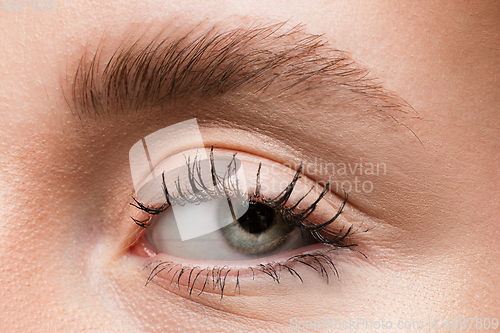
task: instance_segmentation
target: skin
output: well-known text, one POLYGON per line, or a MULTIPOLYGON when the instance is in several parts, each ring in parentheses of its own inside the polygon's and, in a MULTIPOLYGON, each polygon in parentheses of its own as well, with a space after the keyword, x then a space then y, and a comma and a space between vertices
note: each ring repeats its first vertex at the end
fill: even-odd
MULTIPOLYGON (((500 318, 500 233, 498 227, 500 212, 500 148, 499 144, 500 120, 500 3, 492 1, 419 1, 316 1, 253 1, 224 1, 207 4, 194 1, 90 2, 56 3, 55 12, 13 12, 0 10, 0 43, 3 55, 0 65, 0 268, 0 319, 3 331, 94 331, 111 332, 210 331, 231 332, 252 329, 268 332, 290 331, 290 320, 351 319, 421 321, 426 325, 419 331, 428 331, 428 320, 439 320, 439 331, 450 331, 443 325, 446 318, 500 318), (133 189, 127 154, 133 144, 150 133, 185 119, 146 109, 135 115, 80 120, 69 106, 62 91, 68 76, 72 77, 82 52, 106 34, 109 45, 118 45, 133 26, 150 28, 163 22, 181 26, 218 23, 230 27, 256 20, 305 24, 307 32, 322 34, 332 47, 345 51, 391 91, 414 108, 410 116, 398 118, 404 126, 391 120, 381 121, 353 114, 341 115, 300 104, 282 104, 265 110, 255 101, 236 108, 229 102, 218 108, 200 101, 193 104, 188 118, 198 117, 204 139, 214 145, 297 167, 301 161, 314 164, 315 159, 356 163, 360 159, 387 164, 387 174, 361 177, 374 183, 373 192, 350 195, 350 202, 340 223, 367 226, 355 239, 366 258, 355 251, 339 250, 332 256, 340 275, 327 284, 319 274, 304 270, 304 284, 287 275, 279 285, 262 276, 241 286, 241 295, 230 291, 221 302, 219 294, 210 292, 190 298, 164 281, 145 285, 146 275, 137 267, 138 255, 128 251, 138 227, 130 220, 133 189), (273 124, 272 111, 278 114, 283 124, 273 124)), ((306 175, 314 181, 323 181, 325 176, 311 169, 306 175)), ((341 193, 333 193, 329 201, 336 208, 343 199, 341 193)))

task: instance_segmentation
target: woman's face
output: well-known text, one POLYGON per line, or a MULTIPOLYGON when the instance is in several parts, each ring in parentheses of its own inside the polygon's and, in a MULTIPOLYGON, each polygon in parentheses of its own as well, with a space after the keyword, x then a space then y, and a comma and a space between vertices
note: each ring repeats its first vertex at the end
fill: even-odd
POLYGON ((0 11, 2 59, 0 66, 0 284, 0 319, 4 331, 100 331, 104 332, 235 331, 341 330, 408 329, 424 331, 483 330, 497 328, 499 313, 500 120, 500 2, 324 1, 216 1, 67 2, 57 1, 6 1, 0 11), (181 198, 222 188, 228 179, 244 179, 248 202, 220 193, 205 202, 180 205, 181 198), (159 186, 159 195, 177 202, 170 206, 139 197, 139 190, 149 173, 139 172, 141 162, 155 170, 151 178, 167 175, 165 191, 159 186), (235 207, 245 206, 231 227, 209 229, 199 221, 217 221, 223 207, 235 218, 235 207), (222 172, 217 179, 210 166, 233 159, 233 178, 222 172), (176 175, 190 170, 193 174, 175 185, 176 175), (190 157, 175 165, 173 155, 190 157), (209 186, 195 180, 204 177, 209 186))

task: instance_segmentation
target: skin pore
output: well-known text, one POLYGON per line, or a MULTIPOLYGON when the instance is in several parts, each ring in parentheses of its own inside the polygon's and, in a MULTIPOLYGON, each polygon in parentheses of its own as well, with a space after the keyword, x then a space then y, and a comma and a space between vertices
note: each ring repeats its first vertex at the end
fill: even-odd
MULTIPOLYGON (((226 1, 202 3, 194 1, 102 2, 57 2, 54 12, 0 11, 0 44, 4 49, 0 67, 0 195, 2 200, 0 238, 0 320, 4 331, 94 331, 98 332, 239 331, 285 332, 291 329, 290 320, 351 319, 420 321, 439 320, 441 332, 445 318, 500 318, 499 273, 499 150, 500 6, 498 2, 324 1, 226 1), (189 297, 184 286, 160 277, 145 286, 148 274, 140 269, 141 257, 130 248, 141 229, 129 218, 139 212, 129 205, 134 192, 129 165, 129 149, 138 141, 159 129, 196 117, 206 146, 238 154, 243 159, 284 164, 294 171, 304 163, 304 178, 324 184, 328 181, 372 183, 372 191, 349 191, 349 203, 331 231, 354 225, 360 232, 351 237, 360 252, 339 248, 330 254, 338 273, 326 278, 306 267, 297 267, 304 282, 284 273, 279 284, 264 274, 242 277, 239 293, 231 277, 223 299, 213 290, 189 297), (133 98, 155 90, 138 79, 125 87, 121 75, 126 70, 116 63, 113 89, 105 90, 104 66, 137 43, 135 57, 151 43, 163 50, 176 43, 185 51, 199 37, 225 36, 218 45, 197 44, 207 57, 221 45, 234 45, 216 70, 203 56, 173 90, 173 72, 166 73, 157 94, 137 103, 133 98), (337 166, 364 163, 385 164, 384 173, 324 172, 326 163, 337 166), (227 69, 245 79, 241 84, 236 76, 223 82, 217 74, 227 69), (248 79, 257 70, 262 76, 248 79), (201 86, 200 78, 211 78, 201 86), (262 28, 266 36, 255 34, 262 28)), ((335 211, 344 199, 341 189, 333 187, 325 202, 335 211)), ((158 73, 158 67, 149 67, 145 74, 158 73)))

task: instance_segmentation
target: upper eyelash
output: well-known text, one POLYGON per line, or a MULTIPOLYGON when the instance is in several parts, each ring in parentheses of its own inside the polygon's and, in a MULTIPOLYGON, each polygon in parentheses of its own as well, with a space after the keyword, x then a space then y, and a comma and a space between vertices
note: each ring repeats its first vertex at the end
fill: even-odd
MULTIPOLYGON (((213 188, 211 191, 205 184, 201 176, 201 162, 195 157, 191 163, 190 157, 185 158, 188 171, 188 180, 191 188, 186 188, 183 192, 179 180, 175 181, 175 186, 178 193, 176 197, 169 193, 165 183, 164 173, 162 173, 162 188, 165 199, 164 203, 157 207, 145 204, 134 197, 131 205, 148 214, 148 218, 141 220, 130 217, 137 225, 146 228, 151 225, 153 216, 163 213, 174 204, 183 205, 187 203, 202 202, 223 197, 241 196, 237 176, 235 184, 231 182, 231 165, 237 166, 234 153, 225 176, 221 177, 216 173, 212 146, 209 155, 213 188)), ((286 222, 298 227, 303 231, 309 231, 316 240, 324 244, 329 244, 338 247, 353 247, 358 245, 343 243, 347 237, 354 234, 353 225, 344 232, 344 227, 330 237, 326 236, 321 232, 338 218, 342 212, 348 200, 348 194, 342 189, 344 193, 344 200, 333 217, 327 221, 319 224, 312 223, 308 218, 314 211, 319 203, 328 192, 330 188, 330 182, 326 184, 316 200, 308 207, 304 209, 297 209, 300 202, 312 191, 313 187, 293 205, 290 207, 286 205, 299 179, 303 164, 298 168, 292 180, 282 192, 273 198, 267 198, 260 193, 261 186, 260 179, 261 163, 259 163, 256 179, 256 190, 248 199, 250 203, 261 202, 278 211, 283 217, 286 222)))

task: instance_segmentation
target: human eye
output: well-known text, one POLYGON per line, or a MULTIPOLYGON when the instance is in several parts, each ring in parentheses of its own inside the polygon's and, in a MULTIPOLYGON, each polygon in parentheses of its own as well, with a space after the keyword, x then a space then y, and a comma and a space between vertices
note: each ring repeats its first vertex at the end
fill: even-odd
POLYGON ((238 295, 243 280, 250 282, 261 276, 279 283, 284 274, 291 276, 300 282, 305 282, 300 269, 307 269, 317 273, 328 282, 331 276, 340 276, 331 253, 339 249, 354 249, 357 245, 353 238, 358 230, 340 217, 348 200, 348 194, 342 190, 342 197, 333 195, 330 190, 330 184, 315 183, 303 174, 302 163, 296 169, 247 153, 215 148, 204 148, 176 153, 164 159, 147 180, 142 182, 131 203, 135 210, 131 217, 139 228, 139 235, 130 252, 139 260, 146 277, 146 285, 151 281, 189 297, 198 296, 205 292, 219 293, 221 298, 228 293, 238 295))

